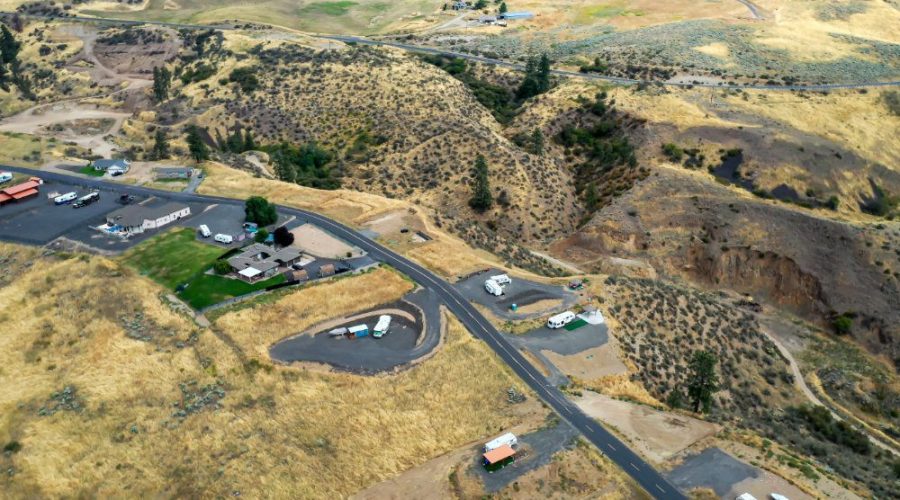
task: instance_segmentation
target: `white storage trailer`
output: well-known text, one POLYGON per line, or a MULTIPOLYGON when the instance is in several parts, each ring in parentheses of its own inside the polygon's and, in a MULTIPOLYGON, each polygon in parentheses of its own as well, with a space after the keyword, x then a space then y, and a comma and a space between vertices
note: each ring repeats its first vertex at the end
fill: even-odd
POLYGON ((490 279, 497 283, 499 285, 503 286, 507 285, 511 283, 511 281, 510 277, 506 274, 501 274, 499 275, 491 276, 490 279))
POLYGON ((234 241, 233 240, 232 236, 219 233, 215 235, 214 240, 221 243, 226 244, 230 244, 234 241))
POLYGON ((547 327, 553 329, 560 328, 566 325, 575 319, 576 315, 570 311, 565 311, 565 312, 555 315, 549 318, 547 323, 547 327))
POLYGON ((485 290, 490 294, 495 296, 499 296, 503 295, 503 289, 498 283, 491 279, 485 280, 484 286, 485 290))
POLYGON ((504 445, 507 445, 513 448, 517 446, 517 438, 514 434, 510 433, 506 433, 490 441, 484 445, 484 451, 488 452, 504 445))
POLYGON ((200 233, 203 238, 207 238, 211 236, 211 232, 208 226, 204 224, 201 224, 198 229, 200 233))

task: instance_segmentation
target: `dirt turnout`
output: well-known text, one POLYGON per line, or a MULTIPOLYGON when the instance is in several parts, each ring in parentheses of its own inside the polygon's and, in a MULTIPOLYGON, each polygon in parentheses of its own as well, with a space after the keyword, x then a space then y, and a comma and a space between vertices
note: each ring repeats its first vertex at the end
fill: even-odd
POLYGON ((645 406, 618 400, 599 394, 587 392, 582 397, 575 399, 576 404, 587 414, 613 426, 631 442, 636 450, 652 461, 662 462, 701 439, 714 435, 718 430, 717 425, 678 414, 659 411, 645 406))

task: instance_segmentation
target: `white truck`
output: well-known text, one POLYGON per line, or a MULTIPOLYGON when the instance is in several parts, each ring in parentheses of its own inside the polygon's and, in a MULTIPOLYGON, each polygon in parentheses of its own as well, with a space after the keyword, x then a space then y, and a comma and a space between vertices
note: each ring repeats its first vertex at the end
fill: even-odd
POLYGON ((495 282, 499 285, 503 286, 507 285, 511 283, 510 277, 506 274, 502 274, 493 276, 489 278, 495 282))
POLYGON ((517 445, 517 438, 514 434, 510 433, 506 433, 488 442, 484 446, 484 451, 488 452, 504 445, 508 445, 514 449, 517 445))
POLYGON ((565 312, 555 315, 549 318, 547 323, 547 327, 553 329, 557 329, 563 327, 575 319, 576 315, 570 311, 565 311, 565 312))
POLYGON ((231 244, 233 241, 233 237, 229 235, 219 233, 215 235, 214 240, 217 242, 225 244, 231 244))
POLYGON ((391 323, 391 315, 380 315, 378 321, 373 330, 373 337, 377 339, 387 334, 391 323))
POLYGON ((492 279, 489 279, 484 282, 484 287, 487 292, 492 295, 496 296, 500 296, 504 293, 503 289, 497 282, 492 279))

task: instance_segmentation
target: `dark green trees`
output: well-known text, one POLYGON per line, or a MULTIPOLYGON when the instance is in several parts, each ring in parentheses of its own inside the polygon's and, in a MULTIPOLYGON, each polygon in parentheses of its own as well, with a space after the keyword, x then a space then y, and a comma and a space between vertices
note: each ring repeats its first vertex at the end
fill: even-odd
POLYGON ((489 182, 489 176, 488 167, 485 159, 482 155, 478 155, 475 162, 474 169, 474 175, 473 194, 469 201, 469 206, 478 212, 483 212, 489 209, 493 202, 489 182))
POLYGON ((193 125, 188 130, 187 141, 191 155, 197 162, 200 162, 209 159, 209 151, 200 134, 197 126, 193 125))
POLYGON ((277 221, 277 215, 274 204, 269 203, 267 199, 259 196, 254 196, 247 199, 245 203, 245 218, 247 222, 255 223, 259 226, 264 226, 272 224, 277 221))
POLYGON ((712 405, 712 396, 718 389, 719 380, 715 370, 717 362, 715 355, 707 351, 695 351, 689 365, 688 395, 694 412, 709 412, 712 405))

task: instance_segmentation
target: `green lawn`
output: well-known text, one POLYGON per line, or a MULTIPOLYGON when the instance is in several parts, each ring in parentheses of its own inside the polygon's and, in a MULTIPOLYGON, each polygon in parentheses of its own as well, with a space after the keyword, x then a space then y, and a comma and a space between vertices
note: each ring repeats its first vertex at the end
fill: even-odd
POLYGON ((220 248, 197 241, 194 229, 182 228, 169 231, 144 241, 125 253, 122 258, 126 264, 137 269, 141 273, 173 291, 180 285, 187 285, 178 295, 195 309, 200 309, 229 298, 244 294, 283 282, 285 278, 281 275, 251 285, 244 282, 205 273, 224 252, 220 248))
POLYGON ((89 165, 81 168, 79 172, 86 175, 94 177, 101 177, 105 175, 105 171, 100 171, 96 170, 93 166, 89 165))
POLYGON ((301 9, 301 12, 312 14, 323 14, 333 16, 339 16, 347 14, 352 6, 358 5, 355 1, 342 0, 337 1, 325 2, 317 2, 311 3, 301 9))

